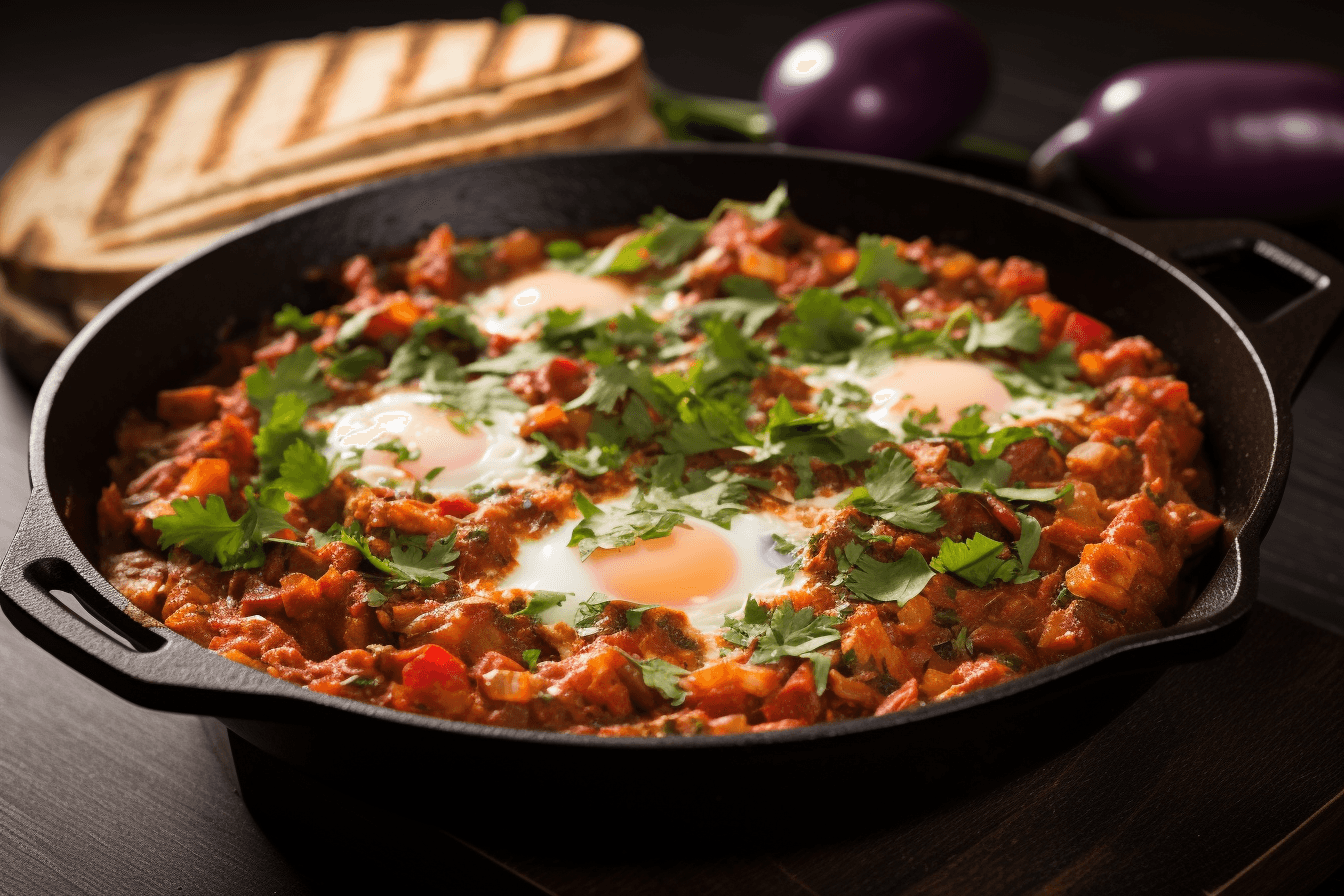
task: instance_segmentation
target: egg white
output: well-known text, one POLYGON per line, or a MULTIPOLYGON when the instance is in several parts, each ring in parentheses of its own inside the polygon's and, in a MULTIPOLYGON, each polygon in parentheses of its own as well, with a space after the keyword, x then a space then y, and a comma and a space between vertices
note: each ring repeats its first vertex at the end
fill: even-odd
MULTIPOLYGON (((711 595, 696 596, 685 602, 661 604, 684 611, 693 625, 702 630, 712 630, 721 626, 725 615, 741 611, 748 597, 777 593, 787 586, 777 570, 789 564, 791 560, 775 549, 772 535, 781 535, 797 544, 805 542, 809 533, 797 524, 769 513, 740 514, 732 518, 729 530, 689 516, 684 524, 707 536, 723 540, 736 563, 728 582, 711 595)), ((573 624, 579 605, 597 591, 611 598, 641 603, 630 596, 605 592, 589 561, 580 561, 577 548, 567 546, 578 521, 571 522, 540 539, 521 543, 515 570, 498 583, 497 587, 565 592, 571 594, 562 605, 548 609, 540 617, 547 625, 562 621, 573 624)), ((661 605, 656 599, 647 605, 661 605)), ((606 506, 623 504, 627 499, 606 506)))
POLYGON ((436 495, 452 494, 474 484, 490 486, 528 477, 545 452, 545 447, 517 436, 521 413, 495 413, 491 422, 476 422, 464 434, 457 426, 461 418, 457 412, 433 407, 439 396, 410 387, 387 391, 367 403, 342 408, 330 415, 326 453, 337 469, 349 469, 359 479, 371 484, 410 490, 418 481, 422 489, 436 495), (395 440, 419 457, 399 461, 395 453, 374 447, 395 440), (441 466, 443 470, 429 479, 428 474, 441 466))
POLYGON ((641 296, 640 292, 611 277, 591 277, 559 269, 544 269, 517 277, 488 289, 479 295, 469 298, 477 324, 488 333, 517 337, 524 335, 535 317, 552 308, 570 311, 583 310, 585 322, 609 317, 629 309, 641 296))

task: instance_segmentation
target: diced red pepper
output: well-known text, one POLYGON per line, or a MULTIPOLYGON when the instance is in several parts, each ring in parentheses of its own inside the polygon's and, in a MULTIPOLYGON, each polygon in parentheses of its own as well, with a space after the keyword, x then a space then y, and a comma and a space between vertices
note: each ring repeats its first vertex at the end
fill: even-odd
POLYGON ((422 689, 437 685, 451 689, 467 689, 470 684, 466 666, 449 651, 432 643, 426 647, 422 653, 406 664, 402 671, 402 682, 407 688, 422 689))
POLYGON ((454 495, 439 500, 435 504, 436 511, 441 515, 463 518, 473 513, 478 509, 478 505, 461 495, 454 495))
POLYGON ((1077 352, 1103 345, 1111 339, 1113 329, 1092 317, 1075 311, 1070 314, 1066 321, 1060 337, 1061 341, 1069 341, 1073 343, 1077 352))
POLYGON ((1057 341, 1070 313, 1070 307, 1046 295, 1035 295, 1028 297, 1025 301, 1029 310, 1041 320, 1043 334, 1052 343, 1057 341))
POLYGON ((403 337, 409 335, 411 329, 421 316, 421 311, 406 295, 392 302, 387 308, 370 318, 362 335, 372 340, 377 340, 388 334, 403 337))

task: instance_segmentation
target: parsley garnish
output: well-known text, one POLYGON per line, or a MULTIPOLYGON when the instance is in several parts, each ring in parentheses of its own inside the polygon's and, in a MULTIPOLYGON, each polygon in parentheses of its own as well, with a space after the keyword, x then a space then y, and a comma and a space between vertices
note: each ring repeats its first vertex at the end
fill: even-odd
POLYGON ((681 262, 700 241, 709 228, 709 221, 687 221, 660 208, 640 220, 645 232, 623 244, 615 242, 595 258, 584 273, 589 276, 619 273, 633 273, 644 269, 652 264, 662 268, 671 267, 681 262))
POLYGON ((409 448, 397 438, 374 445, 374 450, 386 451, 395 454, 395 463, 402 463, 419 459, 421 452, 419 448, 413 449, 409 448))
POLYGON ((723 638, 741 648, 757 643, 749 662, 756 664, 771 662, 786 656, 795 656, 812 661, 814 685, 818 694, 824 693, 830 665, 830 659, 817 651, 822 647, 840 639, 842 634, 833 626, 841 620, 839 616, 817 616, 810 606, 796 612, 791 601, 787 600, 770 612, 749 596, 740 621, 725 616, 723 638))
POLYGON ((583 449, 562 449, 552 440, 539 431, 530 434, 530 438, 542 444, 549 450, 542 462, 552 462, 572 469, 583 476, 591 478, 622 468, 628 455, 621 447, 603 439, 595 433, 589 432, 590 447, 583 449))
POLYGON ((899 287, 922 287, 927 281, 927 276, 918 265, 901 258, 897 253, 895 245, 886 243, 881 235, 863 234, 858 239, 856 245, 859 252, 859 259, 853 276, 856 283, 862 288, 872 288, 884 281, 899 287))
POLYGON ((581 635, 593 634, 597 629, 597 624, 610 600, 606 595, 599 592, 593 592, 590 597, 578 606, 573 624, 576 631, 581 635))
POLYGON ((866 553, 859 557, 845 575, 844 584, 857 600, 876 602, 892 602, 901 607, 921 592, 934 574, 920 553, 913 548, 909 548, 901 558, 893 562, 883 562, 866 553))
POLYGON ((307 333, 317 330, 318 326, 313 315, 304 315, 296 306, 286 303, 281 308, 273 317, 273 326, 278 329, 292 329, 300 333, 307 333))
POLYGON ((1013 398, 1034 397, 1049 401, 1064 397, 1086 401, 1095 395, 1095 390, 1085 383, 1077 381, 1079 369, 1073 357, 1074 347, 1070 341, 1059 342, 1041 361, 1021 361, 1016 370, 1002 365, 991 366, 994 374, 1013 398))
POLYGON ((203 505, 197 498, 183 498, 172 501, 173 514, 163 515, 154 519, 153 526, 160 532, 159 547, 164 550, 173 545, 181 545, 198 556, 227 570, 258 567, 265 561, 263 542, 269 536, 290 526, 283 517, 290 507, 281 489, 268 488, 255 497, 249 487, 244 493, 249 507, 236 522, 229 515, 223 497, 210 494, 203 505))
POLYGON ((383 363, 383 354, 378 350, 369 346, 360 346, 336 358, 328 368, 327 372, 331 375, 349 381, 358 380, 370 367, 381 367, 383 363))
POLYGON ((645 684, 659 692, 675 706, 679 706, 685 701, 686 693, 680 686, 679 679, 689 671, 660 658, 640 659, 619 648, 615 648, 640 670, 641 676, 645 684))
POLYGON ((567 598, 573 596, 571 593, 544 591, 534 591, 529 598, 524 608, 510 615, 537 618, 545 611, 563 604, 567 598))
POLYGON ((249 401, 260 411, 262 423, 268 422, 276 400, 285 393, 295 393, 308 406, 324 401, 332 395, 322 382, 319 358, 311 345, 302 345, 293 352, 279 359, 273 370, 263 364, 245 380, 249 401))
POLYGON ((939 498, 938 490, 923 488, 914 481, 913 463, 899 450, 888 448, 879 453, 876 461, 865 474, 865 484, 854 489, 840 506, 850 505, 863 512, 883 519, 895 526, 924 533, 932 533, 945 522, 936 509, 939 498))
POLYGON ((370 589, 366 592, 365 599, 365 603, 374 608, 383 606, 389 598, 376 589, 370 589))
POLYGON ((285 449, 278 476, 272 484, 287 493, 301 499, 311 498, 323 491, 331 481, 331 469, 327 458, 307 441, 296 439, 285 449))
POLYGON ((1005 544, 978 532, 970 539, 959 543, 945 537, 941 542, 939 553, 929 565, 935 570, 955 575, 981 588, 996 580, 1012 583, 1022 583, 1039 578, 1039 572, 1028 568, 1039 545, 1041 528, 1035 519, 1019 512, 1017 516, 1023 533, 1013 548, 1013 556, 1001 559, 999 555, 1005 544))
POLYGON ((540 657, 541 651, 537 647, 523 650, 522 656, 529 671, 535 671, 540 657))
POLYGON ((333 541, 339 541, 359 551, 371 565, 388 576, 388 584, 394 588, 414 583, 426 587, 445 581, 450 577, 452 565, 459 555, 454 546, 457 534, 456 530, 427 547, 425 535, 399 536, 394 530, 389 533, 390 556, 386 559, 374 554, 367 538, 356 521, 348 529, 335 524, 327 533, 309 530, 316 546, 321 547, 333 541))
POLYGON ((681 513, 658 509, 637 499, 631 508, 600 509, 581 493, 575 493, 575 505, 584 515, 571 534, 569 546, 579 548, 580 559, 584 560, 599 548, 612 548, 632 545, 640 540, 664 537, 685 520, 681 513))
POLYGON ((584 248, 578 241, 563 239, 549 242, 545 247, 546 254, 552 259, 561 260, 567 260, 581 257, 585 252, 584 248))

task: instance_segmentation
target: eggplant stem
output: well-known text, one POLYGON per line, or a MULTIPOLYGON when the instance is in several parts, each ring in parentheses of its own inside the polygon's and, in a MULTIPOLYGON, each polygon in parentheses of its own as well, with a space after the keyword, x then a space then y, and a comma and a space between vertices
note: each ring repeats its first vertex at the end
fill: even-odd
POLYGON ((649 99, 651 112, 662 124, 669 137, 675 140, 690 140, 703 139, 692 130, 695 125, 709 126, 728 130, 752 142, 765 142, 774 138, 774 121, 769 111, 763 104, 746 100, 698 95, 672 89, 650 76, 649 83, 649 99))

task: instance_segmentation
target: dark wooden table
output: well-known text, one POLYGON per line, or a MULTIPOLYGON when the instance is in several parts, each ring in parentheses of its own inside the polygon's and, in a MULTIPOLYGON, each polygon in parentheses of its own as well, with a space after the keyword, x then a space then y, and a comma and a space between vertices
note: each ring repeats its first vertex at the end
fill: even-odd
MULTIPOLYGON (((1344 342, 1336 339, 1294 409, 1297 438, 1288 493, 1263 549, 1261 600, 1235 646, 1217 658, 1173 667, 1095 733, 988 766, 973 779, 950 782, 918 804, 892 800, 889 824, 848 830, 844 804, 865 794, 813 793, 797 811, 753 797, 749 769, 726 769, 723 781, 689 782, 679 795, 730 785, 743 790, 742 829, 774 828, 789 833, 786 850, 706 844, 693 815, 661 822, 656 795, 606 791, 593 799, 589 847, 560 852, 543 848, 556 806, 542 795, 570 787, 555 769, 511 837, 462 839, 406 820, 393 807, 413 790, 338 802, 320 788, 296 788, 297 809, 260 805, 255 819, 237 791, 273 783, 282 772, 230 747, 216 723, 147 711, 117 699, 50 658, 0 621, 0 893, 308 893, 396 885, 431 872, 439 889, 566 893, 1197 892, 1238 893, 1336 891, 1344 859, 1344 598, 1336 513, 1344 496, 1344 342), (317 819, 321 837, 298 837, 287 818, 317 819), (843 832, 827 839, 811 836, 822 824, 843 832)), ((1091 12, 1079 3, 1006 4, 955 2, 984 32, 996 53, 997 84, 972 133, 1030 147, 1064 123, 1095 84, 1124 65, 1180 54, 1310 58, 1344 67, 1344 15, 1322 4, 1280 2, 1268 13, 1263 4, 1138 0, 1091 12)), ((8 21, 0 54, 0 168, 52 121, 86 98, 172 65, 206 59, 261 41, 410 18, 490 15, 498 4, 417 3, 290 5, 243 3, 78 10, 31 4, 8 21)), ((645 36, 653 69, 677 87, 749 97, 775 47, 836 4, 684 2, 644 8, 596 0, 531 7, 627 22, 645 36)), ((0 374, 0 545, 10 540, 26 497, 26 432, 33 394, 6 370, 0 374)), ((1299 233, 1344 258, 1344 225, 1337 221, 1299 228, 1299 233)), ((1019 176, 1010 166, 988 167, 1007 180, 1019 176)))

